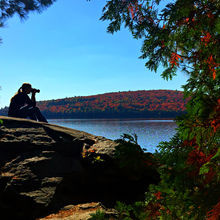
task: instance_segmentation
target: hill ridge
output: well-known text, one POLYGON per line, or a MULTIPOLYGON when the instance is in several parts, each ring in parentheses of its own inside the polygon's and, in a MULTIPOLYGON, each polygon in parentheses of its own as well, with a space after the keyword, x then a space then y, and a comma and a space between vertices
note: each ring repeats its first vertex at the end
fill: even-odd
POLYGON ((86 118, 110 118, 114 117, 118 118, 131 117, 145 117, 166 118, 175 117, 181 113, 185 112, 185 107, 186 101, 183 100, 183 92, 176 90, 169 90, 162 89, 158 90, 147 90, 127 91, 111 92, 100 94, 85 96, 66 97, 66 98, 50 100, 46 101, 39 101, 38 104, 39 107, 48 118, 75 118, 79 117, 86 118))
POLYGON ((143 92, 158 91, 173 91, 183 93, 183 91, 177 90, 161 89, 154 89, 156 90, 150 89, 152 90, 141 90, 129 91, 131 90, 127 91, 123 91, 113 92, 109 92, 97 94, 91 95, 76 96, 61 98, 53 99, 45 100, 41 100, 37 102, 41 102, 54 100, 58 100, 67 99, 73 98, 84 97, 90 97, 97 96, 106 95, 118 93, 130 93, 143 92))
MULTIPOLYGON (((37 105, 43 113, 47 118, 173 118, 185 112, 187 100, 183 100, 183 92, 176 90, 158 89, 156 90, 145 90, 129 91, 109 92, 101 94, 92 95, 86 96, 79 96, 62 98, 49 100, 39 101, 38 100, 37 105)), ((7 115, 7 107, 0 110, 0 115, 7 115)))

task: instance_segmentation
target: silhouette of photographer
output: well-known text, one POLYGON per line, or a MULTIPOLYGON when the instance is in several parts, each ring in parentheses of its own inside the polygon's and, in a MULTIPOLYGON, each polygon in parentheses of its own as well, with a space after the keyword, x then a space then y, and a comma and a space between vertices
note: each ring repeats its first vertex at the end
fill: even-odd
POLYGON ((36 107, 36 100, 35 95, 41 91, 33 88, 32 88, 31 84, 27 83, 23 83, 23 84, 19 89, 17 93, 11 98, 8 114, 9 117, 28 118, 28 117, 33 120, 44 122, 47 122, 46 118, 43 116, 38 107, 36 107), (32 94, 31 96, 31 100, 30 97, 27 95, 31 93, 32 94))

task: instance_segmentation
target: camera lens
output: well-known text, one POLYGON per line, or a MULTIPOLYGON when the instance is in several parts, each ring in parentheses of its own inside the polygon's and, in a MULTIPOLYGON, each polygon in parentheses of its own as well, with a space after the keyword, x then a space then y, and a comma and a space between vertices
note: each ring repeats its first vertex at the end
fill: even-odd
POLYGON ((38 93, 41 91, 38 89, 32 89, 33 92, 38 93))

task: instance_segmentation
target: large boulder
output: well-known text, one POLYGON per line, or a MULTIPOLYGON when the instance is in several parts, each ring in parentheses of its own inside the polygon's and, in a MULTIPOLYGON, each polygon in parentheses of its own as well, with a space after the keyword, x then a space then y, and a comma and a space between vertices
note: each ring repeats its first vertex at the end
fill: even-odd
POLYGON ((114 204, 116 200, 129 201, 141 199, 149 184, 157 180, 157 173, 151 169, 141 171, 136 174, 124 168, 120 168, 114 156, 118 143, 105 138, 92 135, 84 132, 46 123, 36 122, 31 120, 6 117, 0 116, 0 216, 8 216, 3 219, 33 219, 44 216, 57 211, 63 207, 70 204, 75 205, 82 203, 95 202, 101 202, 109 207, 114 204))

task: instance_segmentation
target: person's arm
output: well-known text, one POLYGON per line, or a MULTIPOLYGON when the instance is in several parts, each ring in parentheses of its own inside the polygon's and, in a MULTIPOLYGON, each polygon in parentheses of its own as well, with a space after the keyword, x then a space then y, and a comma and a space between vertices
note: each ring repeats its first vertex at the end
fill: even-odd
POLYGON ((32 91, 31 101, 32 101, 34 106, 36 106, 36 97, 35 96, 36 92, 34 91, 32 91))
POLYGON ((30 98, 26 93, 26 103, 30 106, 31 106, 35 107, 36 105, 36 101, 35 94, 37 93, 33 92, 32 91, 31 100, 30 98))

